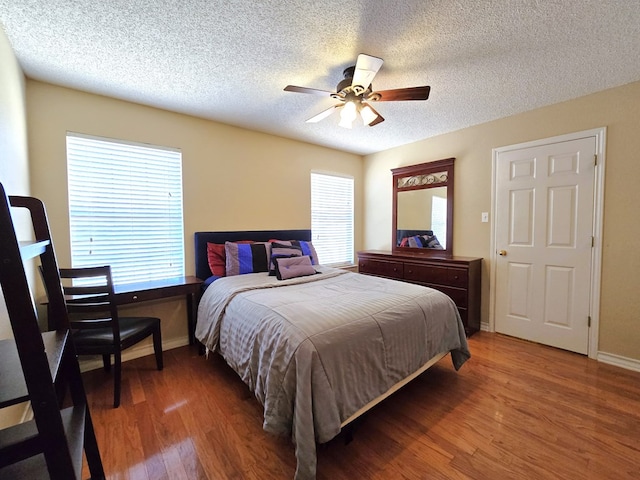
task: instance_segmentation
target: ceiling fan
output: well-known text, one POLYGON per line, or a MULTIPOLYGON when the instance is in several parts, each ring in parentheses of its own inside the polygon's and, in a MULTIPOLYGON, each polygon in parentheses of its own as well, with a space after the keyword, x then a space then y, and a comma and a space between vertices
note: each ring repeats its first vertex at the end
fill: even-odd
POLYGON ((327 117, 337 109, 341 109, 341 119, 339 125, 346 128, 352 128, 353 121, 360 115, 364 123, 370 126, 377 125, 385 120, 371 105, 372 102, 387 101, 428 100, 431 86, 422 86, 379 91, 373 91, 371 82, 383 64, 383 59, 364 54, 358 54, 356 65, 346 68, 343 73, 344 79, 338 83, 335 93, 328 91, 305 87, 289 85, 284 88, 285 91, 314 94, 331 97, 341 102, 308 119, 306 123, 315 123, 327 117))

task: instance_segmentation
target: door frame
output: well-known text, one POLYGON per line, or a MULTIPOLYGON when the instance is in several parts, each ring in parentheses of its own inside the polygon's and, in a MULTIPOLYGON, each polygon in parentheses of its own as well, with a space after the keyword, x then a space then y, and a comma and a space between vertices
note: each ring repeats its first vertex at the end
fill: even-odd
POLYGON ((606 127, 593 129, 507 146, 492 149, 491 223, 490 228, 491 233, 490 246, 490 286, 489 323, 488 330, 495 333, 496 280, 497 270, 496 229, 495 218, 496 211, 497 159, 499 154, 510 151, 591 137, 595 137, 597 161, 595 172, 594 185, 593 226, 594 246, 592 250, 592 266, 590 284, 590 309, 591 323, 589 331, 588 350, 588 358, 597 358, 598 348, 601 281, 604 194, 606 127))

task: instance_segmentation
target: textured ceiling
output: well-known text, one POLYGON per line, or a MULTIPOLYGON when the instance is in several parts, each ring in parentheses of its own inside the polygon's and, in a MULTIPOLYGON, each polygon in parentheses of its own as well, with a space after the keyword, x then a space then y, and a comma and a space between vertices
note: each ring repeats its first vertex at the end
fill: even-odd
POLYGON ((609 88, 640 80, 640 4, 639 0, 367 0, 173 0, 0 0, 0 21, 26 75, 31 78, 351 152, 367 154, 609 88), (304 121, 335 103, 331 98, 282 91, 289 84, 333 91, 345 68, 354 64, 359 52, 383 58, 384 64, 373 81, 374 91, 430 84, 432 92, 428 101, 377 103, 376 108, 387 120, 374 127, 359 125, 350 130, 339 127, 337 113, 314 125, 304 121))

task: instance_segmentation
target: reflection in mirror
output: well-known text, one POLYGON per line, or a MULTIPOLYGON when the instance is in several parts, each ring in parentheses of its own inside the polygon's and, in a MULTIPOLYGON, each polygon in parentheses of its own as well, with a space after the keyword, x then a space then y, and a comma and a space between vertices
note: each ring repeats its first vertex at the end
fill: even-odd
POLYGON ((392 169, 393 175, 393 251, 406 251, 426 255, 452 257, 453 223, 453 173, 454 158, 442 160, 392 169))
MULTIPOLYGON (((398 246, 414 246, 410 237, 414 236, 427 237, 414 240, 422 243, 423 247, 441 249, 446 249, 447 229, 447 187, 436 187, 427 189, 402 191, 397 194, 397 231, 396 240, 398 246)), ((415 248, 421 248, 416 242, 415 248)))

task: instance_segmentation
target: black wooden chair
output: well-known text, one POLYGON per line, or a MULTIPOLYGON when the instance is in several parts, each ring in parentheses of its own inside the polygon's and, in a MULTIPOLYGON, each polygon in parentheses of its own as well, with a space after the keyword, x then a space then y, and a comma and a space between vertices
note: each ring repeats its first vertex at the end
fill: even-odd
POLYGON ((160 319, 153 317, 120 317, 117 310, 110 266, 83 268, 63 268, 59 269, 72 331, 72 337, 78 355, 102 355, 104 370, 109 371, 111 366, 111 354, 114 358, 114 408, 119 407, 121 388, 121 351, 152 335, 157 369, 162 371, 163 363, 160 319))

